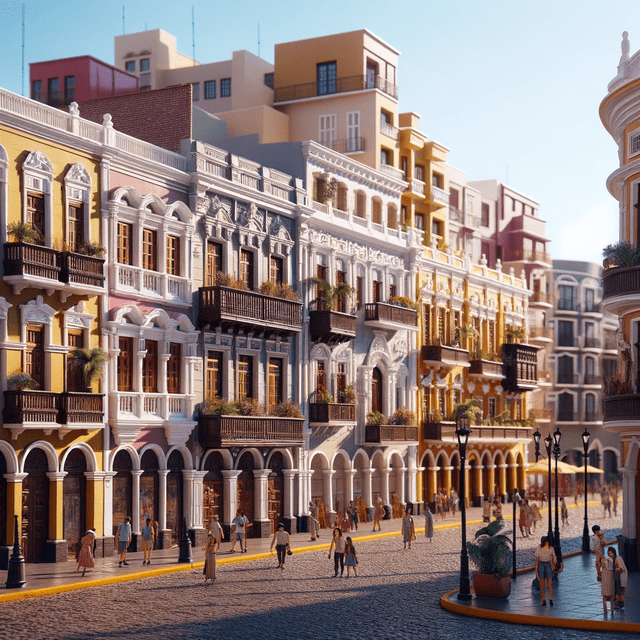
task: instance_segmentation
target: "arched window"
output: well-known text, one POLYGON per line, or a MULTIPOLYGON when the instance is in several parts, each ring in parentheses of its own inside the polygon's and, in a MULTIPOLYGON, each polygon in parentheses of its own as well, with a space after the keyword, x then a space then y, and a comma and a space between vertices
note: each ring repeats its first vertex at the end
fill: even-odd
POLYGON ((364 191, 358 191, 356 194, 356 208, 355 215, 361 218, 366 218, 366 195, 364 191))
POLYGON ((382 224, 382 200, 378 197, 374 197, 372 201, 372 219, 373 223, 378 224, 382 224))
POLYGON ((573 358, 569 356, 562 356, 558 358, 558 383, 563 384, 574 384, 573 362, 573 358))
POLYGON ((595 406, 596 399, 594 394, 586 394, 585 397, 585 421, 590 422, 597 420, 595 406))
POLYGON ((337 204, 336 208, 341 211, 346 212, 348 208, 347 198, 348 196, 348 189, 345 183, 340 183, 338 187, 337 194, 337 204))
POLYGON ((382 373, 376 366, 372 372, 372 383, 371 387, 372 397, 372 403, 371 408, 373 412, 383 412, 383 390, 382 373))
POLYGON ((389 204, 387 208, 387 228, 397 229, 398 225, 397 214, 397 207, 393 204, 389 204))
POLYGON ((558 421, 563 422, 570 422, 574 420, 574 402, 573 395, 569 393, 563 393, 558 396, 558 421))

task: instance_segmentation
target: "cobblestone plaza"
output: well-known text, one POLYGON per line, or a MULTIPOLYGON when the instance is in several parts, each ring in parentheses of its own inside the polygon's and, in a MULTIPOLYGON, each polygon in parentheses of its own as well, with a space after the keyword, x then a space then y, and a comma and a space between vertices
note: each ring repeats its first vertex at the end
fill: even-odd
MULTIPOLYGON (((458 587, 460 530, 451 517, 437 524, 453 526, 437 529, 432 544, 420 532, 411 550, 404 550, 399 536, 356 541, 359 559, 358 578, 333 578, 333 559, 328 560, 326 548, 295 554, 287 560, 285 572, 277 571, 275 558, 263 558, 225 564, 225 560, 240 557, 228 553, 230 545, 224 542, 219 558, 218 579, 213 585, 204 587, 200 568, 187 571, 45 597, 0 604, 0 615, 5 622, 0 637, 35 639, 122 638, 126 636, 175 640, 185 638, 310 638, 329 634, 353 638, 467 638, 470 633, 479 638, 507 635, 511 638, 615 639, 632 637, 627 634, 589 632, 516 625, 453 615, 440 608, 441 595, 458 587)), ((570 509, 570 524, 561 530, 564 553, 581 548, 582 508, 570 509)), ((519 567, 531 567, 539 530, 534 537, 517 539, 519 567)), ((590 507, 590 523, 599 522, 610 541, 619 533, 620 517, 601 519, 601 508, 590 507)), ((555 597, 558 602, 582 585, 564 585, 561 576, 555 597)), ((293 549, 309 543, 306 534, 295 535, 293 549)), ((398 530, 398 522, 386 522, 385 533, 398 530)), ((360 526, 360 535, 371 534, 367 524, 360 526)), ((469 524, 470 539, 480 524, 469 524)), ((329 530, 322 530, 321 542, 328 541, 329 530)), ((75 564, 67 563, 66 572, 75 572, 75 564)), ((249 542, 249 554, 256 551, 257 544, 249 542)), ((108 561, 101 560, 92 579, 108 561)), ((524 573, 517 579, 528 581, 532 575, 524 573)), ((131 566, 138 563, 137 554, 131 555, 131 566)), ((476 518, 480 511, 473 508, 470 520, 476 518)), ((269 548, 260 540, 261 551, 269 548)), ((194 560, 201 560, 201 554, 194 554, 194 560)))

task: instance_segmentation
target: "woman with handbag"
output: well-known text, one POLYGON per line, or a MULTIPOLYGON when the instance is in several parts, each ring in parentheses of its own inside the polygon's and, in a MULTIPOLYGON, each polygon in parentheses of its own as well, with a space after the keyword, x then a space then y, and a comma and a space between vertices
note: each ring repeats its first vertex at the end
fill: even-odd
POLYGON ((275 543, 279 565, 278 568, 284 570, 285 559, 289 549, 290 539, 289 534, 284 529, 284 523, 279 523, 273 537, 271 544, 270 551, 272 551, 275 543))

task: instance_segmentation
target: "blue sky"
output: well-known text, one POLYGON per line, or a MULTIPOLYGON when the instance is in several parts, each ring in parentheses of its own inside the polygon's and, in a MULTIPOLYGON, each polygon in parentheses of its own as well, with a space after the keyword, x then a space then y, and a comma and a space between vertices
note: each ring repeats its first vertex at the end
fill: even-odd
MULTIPOLYGON (((42 0, 26 0, 25 90, 28 94, 28 62, 87 54, 113 63, 113 36, 123 33, 122 10, 124 4, 126 33, 159 27, 177 36, 179 51, 192 54, 191 5, 195 7, 196 58, 203 63, 229 58, 233 50, 247 49, 272 62, 274 44, 367 27, 401 52, 398 77, 401 111, 414 111, 421 115, 421 128, 428 136, 450 148, 449 162, 467 173, 469 180, 496 178, 540 202, 554 258, 600 261, 602 247, 618 238, 618 210, 604 183, 617 164, 617 148, 600 123, 597 110, 619 61, 621 33, 629 30, 632 53, 640 48, 640 27, 634 31, 640 12, 638 0, 514 0, 463 0, 335 1, 280 0, 271 3, 255 0, 228 3, 199 0, 182 3, 166 0, 128 2, 103 0, 53 2, 42 0), (258 23, 260 27, 260 48, 258 52, 258 23)), ((0 86, 21 94, 21 1, 0 0, 0 86)))

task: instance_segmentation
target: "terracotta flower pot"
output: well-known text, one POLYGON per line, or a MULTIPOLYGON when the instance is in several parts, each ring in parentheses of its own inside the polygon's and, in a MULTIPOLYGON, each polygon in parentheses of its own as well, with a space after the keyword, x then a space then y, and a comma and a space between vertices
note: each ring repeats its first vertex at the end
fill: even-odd
POLYGON ((494 575, 488 574, 482 574, 478 572, 473 572, 473 589, 476 596, 500 598, 508 598, 511 592, 511 580, 510 576, 506 576, 498 580, 494 575))

